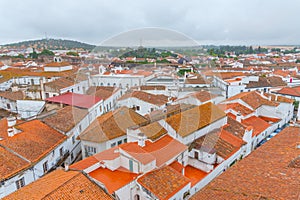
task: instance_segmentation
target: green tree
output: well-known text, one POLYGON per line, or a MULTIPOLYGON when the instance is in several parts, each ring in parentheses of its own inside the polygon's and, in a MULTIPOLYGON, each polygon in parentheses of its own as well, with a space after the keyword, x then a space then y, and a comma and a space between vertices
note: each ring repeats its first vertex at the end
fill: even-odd
POLYGON ((34 48, 33 47, 33 52, 29 54, 30 58, 35 59, 39 58, 38 57, 38 55, 34 48))
POLYGON ((53 56, 55 55, 54 52, 51 51, 47 49, 44 49, 39 55, 53 56))
POLYGON ((71 56, 78 56, 80 55, 76 52, 70 51, 71 52, 67 52, 66 55, 71 56))

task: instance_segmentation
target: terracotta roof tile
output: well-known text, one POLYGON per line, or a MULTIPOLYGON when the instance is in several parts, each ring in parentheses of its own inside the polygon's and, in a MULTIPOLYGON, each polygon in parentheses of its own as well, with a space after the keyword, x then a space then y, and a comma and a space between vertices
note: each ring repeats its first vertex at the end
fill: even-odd
POLYGON ((59 130, 65 133, 66 133, 76 126, 75 125, 83 119, 88 113, 89 112, 85 109, 83 109, 75 107, 69 106, 67 106, 58 110, 52 115, 48 116, 41 120, 49 126, 57 130, 59 130))
POLYGON ((165 121, 179 134, 183 137, 185 137, 194 132, 210 124, 211 123, 221 119, 227 115, 220 109, 216 106, 210 102, 209 102, 199 106, 185 111, 169 117, 165 121), (190 123, 191 121, 192 120, 196 123, 190 123))
POLYGON ((271 101, 275 101, 285 103, 293 103, 294 101, 295 100, 282 96, 277 95, 279 96, 274 95, 276 94, 264 93, 264 96, 269 97, 271 97, 271 101))
POLYGON ((126 129, 130 127, 147 123, 148 120, 147 120, 142 116, 137 113, 133 110, 126 107, 122 107, 114 111, 111 111, 97 118, 97 120, 93 121, 91 124, 79 137, 82 140, 96 142, 101 142, 110 140, 121 136, 126 135, 126 129))
POLYGON ((75 84, 75 82, 74 81, 64 77, 57 79, 50 82, 44 83, 45 89, 46 91, 50 91, 50 89, 48 89, 48 87, 52 89, 51 91, 53 90, 57 92, 60 92, 61 89, 69 87, 75 84))
POLYGON ((190 180, 172 168, 168 166, 164 167, 147 173, 138 179, 138 183, 155 195, 157 198, 162 200, 171 198, 176 193, 185 186, 190 183, 190 180))
POLYGON ((246 116, 254 112, 254 111, 245 106, 241 105, 243 104, 237 103, 230 103, 226 104, 219 104, 218 107, 225 111, 231 110, 230 109, 235 111, 236 112, 240 113, 241 115, 246 116))
POLYGON ((145 126, 140 127, 139 129, 142 133, 146 135, 148 139, 155 140, 159 138, 168 132, 157 122, 154 122, 145 126))
POLYGON ((284 86, 288 85, 282 80, 282 78, 274 76, 270 77, 259 77, 259 80, 257 81, 251 81, 248 83, 246 88, 250 88, 267 87, 273 87, 284 86))
POLYGON ((180 154, 188 149, 188 147, 175 139, 174 139, 168 135, 165 135, 158 140, 154 142, 146 141, 146 146, 142 149, 154 156, 156 160, 156 165, 159 167, 163 165, 171 159, 174 158, 180 154))
POLYGON ((26 161, 18 156, 12 153, 6 149, 1 146, 0 147, 0 181, 4 180, 10 177, 27 168, 30 167, 30 163, 26 161))
POLYGON ((24 100, 26 96, 25 95, 22 91, 13 92, 9 92, 5 91, 4 92, 0 92, 0 97, 1 97, 15 101, 18 100, 24 100))
POLYGON ((227 102, 230 101, 240 99, 246 103, 254 109, 256 109, 261 106, 264 105, 275 106, 275 107, 279 105, 278 103, 270 101, 262 97, 259 93, 255 91, 250 91, 252 92, 245 92, 241 93, 229 98, 226 100, 227 102))
POLYGON ((136 98, 146 102, 151 103, 151 104, 160 106, 165 104, 168 103, 169 100, 167 99, 170 97, 163 95, 156 95, 149 93, 141 91, 134 91, 130 93, 128 93, 122 96, 119 100, 122 100, 130 98, 136 98))
POLYGON ((293 96, 298 97, 300 96, 300 86, 296 86, 298 87, 287 87, 281 89, 281 90, 274 92, 280 94, 293 96))
POLYGON ((298 157, 300 153, 300 149, 295 147, 300 140, 300 129, 295 127, 288 127, 255 151, 245 158, 237 163, 215 179, 204 188, 191 198, 192 200, 205 199, 214 199, 218 200, 229 199, 248 199, 252 200, 263 199, 275 199, 294 200, 299 198, 300 185, 299 182, 299 168, 288 167, 291 161, 298 157))
POLYGON ((8 196, 4 198, 5 200, 14 199, 27 199, 41 199, 46 200, 59 199, 63 200, 72 199, 91 199, 110 200, 114 199, 112 197, 105 193, 103 189, 101 188, 80 172, 76 171, 71 171, 55 170, 34 182, 24 187, 8 196))
POLYGON ((253 128, 253 136, 259 135, 261 133, 267 129, 270 125, 270 124, 265 121, 264 120, 260 118, 255 116, 252 116, 246 119, 242 120, 242 124, 246 125, 247 126, 252 126, 253 128))
POLYGON ((118 90, 118 89, 114 87, 104 86, 94 86, 90 87, 87 91, 86 94, 91 95, 93 95, 100 98, 105 100, 106 99, 110 97, 114 92, 118 90))
POLYGON ((221 157, 225 159, 229 158, 232 154, 239 150, 244 143, 243 140, 232 134, 222 129, 216 129, 212 131, 201 137, 197 139, 192 143, 190 148, 200 149, 199 150, 203 149, 204 151, 215 152, 221 157))
MULTIPOLYGON (((4 146, 24 157, 32 162, 37 162, 47 154, 56 148, 61 143, 66 140, 66 136, 60 133, 38 120, 34 120, 22 123, 15 126, 17 129, 21 131, 12 137, 10 137, 0 140, 0 145, 4 146)), ((6 132, 7 128, 7 124, 3 124, 4 126, 2 130, 4 133, 0 134, 0 135, 7 134, 6 132)))

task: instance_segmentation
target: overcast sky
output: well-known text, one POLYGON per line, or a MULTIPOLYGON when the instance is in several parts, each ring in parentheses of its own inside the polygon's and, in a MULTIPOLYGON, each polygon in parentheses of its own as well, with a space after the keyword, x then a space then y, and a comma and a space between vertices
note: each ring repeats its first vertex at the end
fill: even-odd
POLYGON ((45 38, 45 33, 51 38, 58 38, 71 39, 94 44, 99 44, 106 39, 123 32, 146 27, 156 27, 169 29, 180 32, 197 41, 201 44, 250 44, 254 45, 277 44, 300 44, 300 24, 299 20, 300 4, 300 0, 187 0, 183 1, 171 0, 94 0, 49 0, 45 1, 41 0, 0 0, 0 44, 25 40, 45 38))

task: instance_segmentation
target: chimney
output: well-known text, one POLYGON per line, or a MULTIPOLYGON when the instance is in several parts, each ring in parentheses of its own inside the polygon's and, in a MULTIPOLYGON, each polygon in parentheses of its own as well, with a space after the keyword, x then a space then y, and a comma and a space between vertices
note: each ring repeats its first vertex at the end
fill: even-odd
POLYGON ((240 122, 241 124, 241 120, 242 116, 240 111, 238 111, 238 114, 236 116, 236 121, 240 122))
POLYGON ((68 162, 66 162, 64 163, 65 167, 65 170, 66 172, 69 171, 69 166, 68 162))
POLYGON ((144 147, 145 146, 146 136, 145 137, 144 133, 139 133, 138 136, 138 144, 140 147, 144 147))
POLYGON ((9 128, 13 128, 11 127, 15 126, 16 122, 16 117, 12 116, 8 116, 10 117, 7 117, 7 124, 9 128))
POLYGON ((16 118, 14 116, 10 116, 8 117, 7 118, 7 122, 8 130, 7 128, 8 137, 13 137, 15 135, 16 131, 14 127, 16 124, 16 118))

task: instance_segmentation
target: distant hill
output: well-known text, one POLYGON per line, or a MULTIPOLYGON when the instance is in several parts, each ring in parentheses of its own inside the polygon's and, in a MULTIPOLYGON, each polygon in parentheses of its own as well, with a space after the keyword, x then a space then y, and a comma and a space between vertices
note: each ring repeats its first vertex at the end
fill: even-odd
POLYGON ((38 40, 34 40, 24 41, 16 43, 1 45, 2 47, 15 48, 26 48, 33 47, 37 49, 48 49, 65 50, 74 49, 91 50, 95 48, 97 46, 84 43, 80 42, 71 40, 57 39, 42 39, 38 40))

